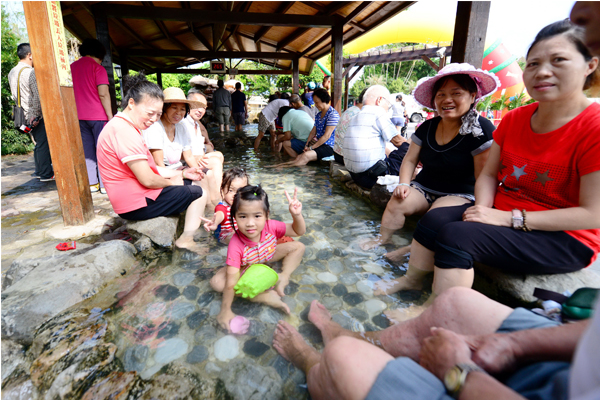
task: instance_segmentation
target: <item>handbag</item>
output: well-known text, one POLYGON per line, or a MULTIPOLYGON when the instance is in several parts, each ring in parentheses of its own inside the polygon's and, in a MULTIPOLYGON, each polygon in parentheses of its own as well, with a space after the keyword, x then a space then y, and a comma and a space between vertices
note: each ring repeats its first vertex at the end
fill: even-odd
POLYGON ((17 103, 13 107, 13 113, 12 118, 14 122, 14 127, 17 129, 21 129, 22 126, 26 126, 27 122, 24 110, 21 105, 20 84, 20 77, 23 70, 30 67, 23 67, 19 72, 18 76, 17 85, 17 103))
POLYGON ((587 287, 576 289, 572 295, 568 297, 562 294, 547 290, 538 288, 535 288, 533 295, 539 299, 544 300, 552 300, 560 304, 561 304, 561 313, 563 321, 570 320, 575 320, 588 319, 593 315, 594 311, 593 307, 599 294, 600 289, 587 287))

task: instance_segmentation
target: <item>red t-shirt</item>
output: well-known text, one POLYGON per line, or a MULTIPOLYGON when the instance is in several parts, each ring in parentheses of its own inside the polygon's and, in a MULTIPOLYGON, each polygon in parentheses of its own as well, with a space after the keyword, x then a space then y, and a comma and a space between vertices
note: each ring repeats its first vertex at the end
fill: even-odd
POLYGON ((97 63, 90 57, 84 56, 71 64, 74 93, 79 120, 102 121, 107 121, 108 118, 100 100, 98 89, 98 85, 109 85, 106 69, 97 63))
POLYGON ((154 160, 143 139, 141 132, 135 128, 133 124, 126 114, 119 112, 114 118, 105 125, 99 136, 97 146, 97 156, 99 171, 113 209, 117 214, 121 214, 139 209, 147 206, 146 197, 155 201, 163 189, 151 189, 142 185, 126 163, 136 160, 147 160, 150 167, 155 174, 159 174, 154 160))
POLYGON ((224 218, 220 225, 221 229, 219 237, 219 240, 222 240, 227 237, 237 229, 237 224, 234 220, 234 224, 232 227, 230 215, 231 206, 224 201, 220 201, 215 208, 215 213, 219 211, 223 213, 225 217, 224 218))
POLYGON ((228 247, 226 265, 244 269, 253 264, 266 262, 272 259, 275 253, 277 244, 277 240, 284 236, 287 228, 284 222, 273 220, 268 220, 261 234, 259 244, 250 240, 238 230, 229 243, 228 247))
MULTIPOLYGON (((585 175, 600 170, 600 104, 594 103, 588 107, 574 119, 557 130, 543 134, 533 132, 529 123, 539 104, 535 103, 530 105, 517 108, 506 115, 494 133, 494 140, 501 148, 501 162, 498 174, 499 185, 494 202, 494 207, 505 212, 516 208, 528 211, 539 211, 575 207, 579 207, 580 178, 585 175)), ((600 249, 600 229, 565 231, 598 253, 600 249)))

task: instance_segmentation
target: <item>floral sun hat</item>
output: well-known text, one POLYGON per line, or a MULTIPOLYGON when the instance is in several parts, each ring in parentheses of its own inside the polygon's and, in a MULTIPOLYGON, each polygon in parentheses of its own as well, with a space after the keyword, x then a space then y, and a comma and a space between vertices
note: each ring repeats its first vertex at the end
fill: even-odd
POLYGON ((413 92, 413 96, 418 104, 423 107, 435 110, 435 106, 432 101, 433 93, 433 88, 436 82, 443 77, 460 74, 469 75, 475 82, 478 88, 478 93, 475 102, 493 94, 501 84, 499 79, 493 73, 479 69, 467 63, 452 63, 439 70, 436 76, 421 78, 418 82, 413 92))

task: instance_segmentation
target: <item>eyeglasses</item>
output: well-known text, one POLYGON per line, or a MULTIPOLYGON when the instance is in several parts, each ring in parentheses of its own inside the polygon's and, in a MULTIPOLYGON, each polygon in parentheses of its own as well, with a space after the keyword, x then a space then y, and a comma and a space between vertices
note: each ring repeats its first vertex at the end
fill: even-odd
POLYGON ((390 101, 386 98, 382 96, 378 97, 384 100, 388 103, 388 109, 392 107, 392 105, 390 101))

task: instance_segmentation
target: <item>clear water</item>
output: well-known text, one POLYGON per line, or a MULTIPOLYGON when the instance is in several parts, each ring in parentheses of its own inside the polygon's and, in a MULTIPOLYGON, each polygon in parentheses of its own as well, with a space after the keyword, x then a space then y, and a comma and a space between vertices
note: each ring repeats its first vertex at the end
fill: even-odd
MULTIPOLYGON (((287 222, 291 221, 284 190, 291 192, 297 187, 307 227, 306 235, 298 239, 307 245, 301 266, 293 274, 284 299, 292 311, 289 317, 269 307, 239 299, 234 300, 233 311, 251 320, 250 333, 242 336, 229 336, 217 328, 216 315, 220 310, 221 295, 210 290, 209 280, 214 270, 224 265, 227 248, 205 233, 195 239, 205 245, 206 253, 201 255, 176 252, 153 261, 148 268, 139 268, 130 272, 116 295, 117 301, 105 315, 115 333, 114 340, 119 349, 117 354, 127 370, 137 370, 144 379, 155 376, 163 366, 176 359, 202 376, 216 377, 221 369, 234 359, 253 359, 258 365, 273 366, 283 380, 287 398, 307 398, 303 375, 282 359, 271 346, 273 333, 278 319, 285 319, 293 325, 318 349, 322 348, 321 338, 315 327, 306 320, 307 308, 314 298, 326 305, 336 321, 346 328, 356 331, 377 330, 388 325, 381 311, 420 301, 423 293, 405 292, 402 299, 397 296, 373 296, 372 289, 376 281, 397 276, 405 271, 406 265, 392 265, 382 256, 386 249, 382 248, 371 251, 361 251, 359 243, 377 233, 382 211, 375 210, 365 201, 349 193, 341 183, 330 179, 327 166, 323 164, 291 169, 266 169, 262 167, 278 162, 274 155, 264 152, 257 156, 251 148, 239 145, 223 151, 226 159, 225 169, 237 166, 246 167, 252 184, 261 184, 268 194, 271 206, 271 218, 287 222)), ((389 250, 408 244, 412 234, 410 227, 397 234, 389 250)), ((247 137, 256 137, 256 125, 245 126, 247 137)))

